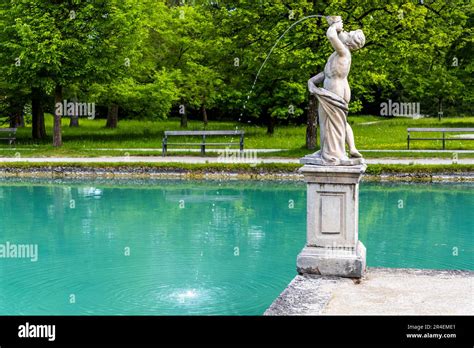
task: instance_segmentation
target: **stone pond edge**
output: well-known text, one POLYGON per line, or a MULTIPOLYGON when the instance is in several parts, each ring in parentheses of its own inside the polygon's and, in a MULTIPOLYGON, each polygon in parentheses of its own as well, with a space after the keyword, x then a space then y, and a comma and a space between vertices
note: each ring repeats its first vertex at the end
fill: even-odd
MULTIPOLYGON (((130 166, 110 167, 87 167, 83 166, 79 167, 63 165, 54 166, 48 165, 47 166, 23 167, 4 167, 0 168, 0 178, 49 178, 53 179, 60 178, 77 178, 92 179, 96 178, 123 179, 182 179, 205 180, 250 180, 299 181, 303 181, 303 175, 298 173, 281 171, 275 172, 262 170, 259 172, 252 173, 232 170, 226 171, 207 170, 203 169, 194 170, 184 169, 180 170, 175 168, 171 170, 160 168, 130 166)), ((400 182, 474 182, 474 172, 447 172, 445 173, 383 173, 376 175, 366 173, 363 177, 363 181, 400 182)))
MULTIPOLYGON (((331 276, 309 275, 310 274, 302 275, 297 274, 288 285, 272 303, 262 315, 267 316, 330 315, 323 312, 330 301, 334 290, 339 284, 353 282, 357 284, 362 281, 366 281, 364 276, 361 280, 331 276)), ((399 268, 369 267, 368 271, 380 274, 393 275, 399 275, 403 274, 436 278, 447 278, 455 280, 457 278, 469 278, 474 280, 474 271, 464 270, 446 270, 399 268)))

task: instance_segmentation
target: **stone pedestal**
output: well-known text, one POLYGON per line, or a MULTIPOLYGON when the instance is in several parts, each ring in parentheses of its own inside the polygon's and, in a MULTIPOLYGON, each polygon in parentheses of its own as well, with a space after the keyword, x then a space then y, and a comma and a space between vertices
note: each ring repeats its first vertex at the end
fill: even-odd
POLYGON ((365 164, 349 166, 331 166, 306 164, 299 170, 304 176, 307 186, 307 244, 297 258, 297 271, 302 274, 306 273, 357 278, 363 277, 366 267, 366 251, 364 246, 358 239, 358 223, 359 181, 366 168, 365 164))

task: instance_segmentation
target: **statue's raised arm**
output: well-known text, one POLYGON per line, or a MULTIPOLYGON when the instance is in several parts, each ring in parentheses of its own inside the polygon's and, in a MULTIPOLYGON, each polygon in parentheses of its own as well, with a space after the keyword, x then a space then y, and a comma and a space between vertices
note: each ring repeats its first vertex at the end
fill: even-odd
POLYGON ((331 21, 330 17, 329 16, 328 21, 330 25, 327 31, 326 35, 330 42, 334 50, 336 51, 338 55, 343 56, 350 55, 350 52, 346 45, 342 42, 338 35, 343 29, 343 24, 342 20, 331 21))

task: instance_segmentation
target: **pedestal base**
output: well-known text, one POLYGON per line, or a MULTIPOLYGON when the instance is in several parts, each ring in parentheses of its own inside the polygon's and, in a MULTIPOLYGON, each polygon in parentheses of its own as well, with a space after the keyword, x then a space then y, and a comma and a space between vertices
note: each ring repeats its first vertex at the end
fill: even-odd
POLYGON ((366 247, 359 241, 355 249, 340 249, 328 247, 318 247, 306 246, 298 256, 297 261, 297 269, 298 273, 303 274, 307 273, 328 276, 338 276, 352 278, 359 278, 364 275, 366 268, 366 247))
POLYGON ((300 163, 306 165, 332 166, 349 166, 364 165, 365 163, 364 158, 353 158, 339 159, 333 162, 327 162, 322 159, 318 153, 314 154, 308 155, 300 159, 300 163))

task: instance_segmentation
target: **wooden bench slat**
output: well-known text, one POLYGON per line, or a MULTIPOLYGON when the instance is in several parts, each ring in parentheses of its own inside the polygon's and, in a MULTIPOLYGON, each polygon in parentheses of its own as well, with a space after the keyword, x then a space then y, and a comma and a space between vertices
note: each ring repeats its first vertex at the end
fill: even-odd
POLYGON ((243 131, 166 131, 164 132, 165 136, 202 136, 204 135, 208 136, 229 135, 243 135, 246 133, 243 131))
POLYGON ((474 138, 449 138, 447 137, 443 139, 444 138, 414 138, 410 137, 410 140, 474 140, 474 138))
MULTIPOLYGON (((414 138, 410 137, 410 140, 443 140, 443 138, 414 138)), ((445 138, 445 140, 448 140, 448 138, 445 138)))
POLYGON ((234 145, 238 146, 241 144, 239 143, 167 143, 167 145, 183 146, 188 145, 193 146, 202 146, 200 145, 210 146, 229 145, 234 145))
POLYGON ((4 136, 0 137, 0 140, 8 140, 8 141, 10 145, 16 141, 16 136, 17 128, 0 128, 0 133, 4 136), (3 134, 5 134, 8 133, 8 136, 4 135, 3 134))
POLYGON ((474 138, 465 138, 461 137, 455 138, 451 137, 447 137, 447 138, 444 139, 447 140, 474 140, 474 138))
POLYGON ((410 132, 474 132, 474 128, 408 128, 407 131, 410 132))
POLYGON ((165 131, 162 145, 163 149, 163 156, 166 156, 167 151, 169 146, 200 146, 202 155, 205 155, 205 148, 211 146, 226 146, 228 147, 233 146, 240 147, 240 150, 243 151, 244 145, 244 136, 245 132, 237 130, 225 130, 221 131, 165 131), (168 136, 200 136, 203 138, 201 142, 197 143, 196 142, 172 143, 168 143, 168 136), (206 142, 205 136, 238 136, 241 140, 237 142, 224 142, 206 142))
POLYGON ((442 141, 442 147, 444 151, 446 147, 446 141, 461 140, 474 140, 473 138, 468 138, 463 136, 455 138, 451 137, 455 134, 449 134, 447 138, 445 133, 474 133, 474 128, 407 128, 407 148, 410 149, 410 142, 414 140, 433 140, 442 141), (412 137, 411 134, 413 132, 428 132, 433 133, 438 132, 442 133, 442 137, 440 136, 435 138, 429 137, 412 137))
POLYGON ((0 128, 0 132, 16 132, 17 130, 17 128, 0 128))
POLYGON ((209 145, 213 146, 226 145, 234 145, 238 146, 241 144, 236 142, 228 143, 207 143, 207 142, 204 144, 202 144, 207 146, 209 145))

